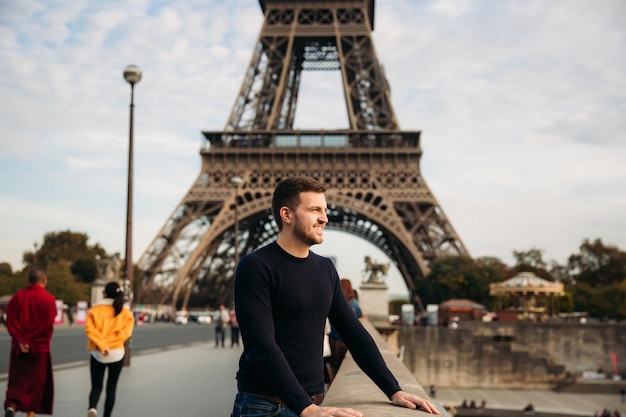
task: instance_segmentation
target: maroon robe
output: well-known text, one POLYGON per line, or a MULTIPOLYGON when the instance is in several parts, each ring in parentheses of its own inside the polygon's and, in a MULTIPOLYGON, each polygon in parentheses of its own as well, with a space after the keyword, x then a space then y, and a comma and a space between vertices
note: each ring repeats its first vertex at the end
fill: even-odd
POLYGON ((9 369, 9 374, 5 402, 5 407, 14 405, 16 410, 24 412, 33 411, 37 413, 52 414, 53 408, 54 389, 50 348, 50 342, 53 332, 54 321, 57 313, 55 298, 40 285, 32 284, 24 289, 19 291, 11 298, 7 307, 6 327, 12 338, 9 369), (29 345, 29 353, 23 353, 20 348, 20 342, 29 345))

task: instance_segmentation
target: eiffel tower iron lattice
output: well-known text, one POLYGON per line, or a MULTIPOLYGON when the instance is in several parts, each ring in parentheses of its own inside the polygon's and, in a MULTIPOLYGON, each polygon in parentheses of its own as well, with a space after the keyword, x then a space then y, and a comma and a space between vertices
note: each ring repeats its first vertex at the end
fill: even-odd
MULTIPOLYGON (((145 274, 137 297, 139 302, 148 298, 183 308, 202 298, 204 305, 231 305, 235 259, 277 239, 278 231, 271 214, 271 200, 274 187, 283 178, 305 174, 320 180, 327 188, 326 198, 329 205, 327 229, 346 232, 374 244, 395 263, 411 293, 416 294, 416 284, 428 274, 430 261, 443 256, 469 254, 420 173, 420 131, 400 131, 392 106, 389 86, 373 45, 374 0, 258 0, 264 15, 264 21, 240 90, 223 131, 202 131, 205 141, 201 150, 202 165, 200 174, 141 258, 138 266, 145 274), (302 71, 341 71, 349 128, 340 130, 294 130, 294 119, 302 71)), ((363 256, 347 251, 340 256, 363 256)))

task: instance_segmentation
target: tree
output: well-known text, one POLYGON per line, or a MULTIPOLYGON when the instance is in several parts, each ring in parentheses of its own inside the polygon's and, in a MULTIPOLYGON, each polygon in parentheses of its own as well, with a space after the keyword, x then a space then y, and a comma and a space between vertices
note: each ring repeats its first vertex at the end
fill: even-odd
POLYGON ((626 318, 626 283, 614 284, 594 291, 591 301, 590 314, 595 317, 609 318, 614 319, 622 319, 626 318))
POLYGON ((475 262, 484 275, 487 281, 490 283, 500 282, 506 280, 510 275, 510 268, 504 263, 499 259, 495 257, 484 256, 484 257, 475 258, 475 262))
POLYGON ((58 299, 71 306, 75 305, 77 301, 85 301, 90 299, 90 285, 84 283, 76 282, 67 262, 61 259, 54 263, 49 265, 46 269, 46 273, 48 278, 48 283, 46 289, 58 299))
POLYGON ((532 272, 542 278, 550 279, 550 275, 546 269, 547 265, 543 258, 543 251, 536 248, 532 248, 527 251, 513 251, 513 256, 516 260, 516 264, 511 271, 511 276, 513 276, 520 272, 532 272))
POLYGON ((565 283, 563 284, 571 283, 573 279, 572 275, 570 274, 570 270, 568 266, 561 265, 554 261, 552 261, 550 267, 549 273, 553 280, 553 281, 558 282, 565 283))
POLYGON ((91 258, 78 258, 74 263, 71 268, 71 273, 75 276, 77 280, 86 283, 91 283, 95 280, 97 273, 97 269, 96 260, 91 258))
POLYGON ((478 262, 467 256, 452 256, 437 259, 432 263, 431 272, 422 288, 423 300, 428 300, 428 303, 437 304, 452 298, 468 299, 481 304, 487 304, 491 302, 489 294, 489 283, 502 281, 502 262, 495 262, 496 258, 486 258, 478 262))
POLYGON ((570 290, 572 295, 574 308, 575 311, 586 312, 590 312, 591 308, 591 300, 594 293, 594 289, 589 285, 585 283, 581 282, 574 285, 568 286, 565 288, 570 290))
POLYGON ((26 265, 31 266, 35 263, 38 268, 46 269, 50 265, 60 260, 63 260, 73 265, 79 258, 95 260, 96 256, 107 257, 106 251, 97 244, 93 246, 88 246, 88 234, 74 232, 68 231, 45 233, 43 243, 35 253, 28 251, 23 254, 23 260, 26 265))
POLYGON ((0 263, 0 275, 7 276, 13 275, 13 273, 11 265, 7 262, 4 262, 0 263))
POLYGON ((596 288, 601 288, 622 282, 626 277, 626 252, 621 251, 615 246, 605 246, 599 238, 592 242, 586 239, 580 247, 580 253, 571 255, 568 261, 568 266, 576 283, 584 283, 596 288))
POLYGON ((0 295, 12 295, 18 290, 25 287, 28 282, 26 274, 21 271, 13 273, 11 266, 7 263, 2 263, 0 269, 0 295))

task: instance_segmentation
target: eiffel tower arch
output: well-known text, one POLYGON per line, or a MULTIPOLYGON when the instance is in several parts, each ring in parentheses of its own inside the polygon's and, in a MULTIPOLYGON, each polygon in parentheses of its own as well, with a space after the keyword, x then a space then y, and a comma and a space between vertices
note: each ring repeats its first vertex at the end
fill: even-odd
MULTIPOLYGON (((329 209, 327 229, 349 233, 373 244, 389 256, 400 272, 409 290, 416 295, 416 284, 428 274, 430 261, 446 255, 467 255, 467 250, 420 173, 420 132, 400 130, 391 102, 390 89, 373 45, 374 0, 258 0, 264 15, 264 21, 241 87, 223 131, 202 131, 205 141, 201 150, 202 165, 200 174, 139 261, 139 267, 145 273, 138 297, 140 302, 144 294, 158 295, 160 302, 182 307, 193 305, 195 299, 209 300, 213 304, 231 305, 233 276, 236 259, 278 238, 278 230, 271 214, 271 200, 274 187, 283 178, 300 175, 312 176, 326 185, 329 209), (341 71, 349 128, 336 130, 298 130, 293 127, 302 71, 341 71)), ((347 248, 340 255, 363 257, 347 248)))

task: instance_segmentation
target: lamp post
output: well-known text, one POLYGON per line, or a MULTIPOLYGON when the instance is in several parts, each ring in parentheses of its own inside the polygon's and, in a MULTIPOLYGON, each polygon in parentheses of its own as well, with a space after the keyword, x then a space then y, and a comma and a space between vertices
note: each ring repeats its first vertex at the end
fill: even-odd
MULTIPOLYGON (((126 221, 126 239, 125 256, 123 278, 123 290, 127 301, 130 307, 132 300, 130 296, 131 286, 133 279, 132 240, 132 207, 133 185, 133 153, 134 101, 134 85, 140 81, 142 76, 141 70, 136 65, 129 65, 124 70, 123 77, 131 86, 130 115, 129 141, 128 162, 127 204, 126 221)), ((131 349, 132 343, 130 339, 126 342, 126 353, 124 359, 124 365, 129 367, 130 363, 131 349)))
POLYGON ((126 219, 126 235, 125 260, 123 276, 123 289, 128 302, 130 301, 129 292, 130 287, 133 277, 132 248, 132 208, 133 186, 133 140, 134 118, 134 85, 140 81, 142 74, 141 70, 136 65, 130 65, 125 68, 123 75, 125 79, 131 86, 130 115, 129 141, 128 162, 127 204, 126 219))
POLYGON ((230 179, 230 182, 236 186, 235 205, 235 209, 234 213, 235 221, 234 244, 234 267, 236 268, 238 264, 239 258, 239 247, 238 249, 239 244, 238 240, 239 230, 238 207, 238 195, 239 187, 243 180, 240 176, 235 176, 230 179))
POLYGON ((38 250, 38 246, 37 242, 34 242, 34 249, 35 249, 33 257, 33 262, 32 269, 35 270, 37 269, 37 260, 38 250))

